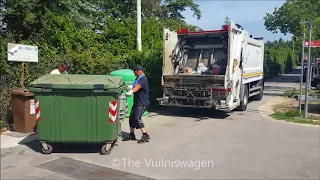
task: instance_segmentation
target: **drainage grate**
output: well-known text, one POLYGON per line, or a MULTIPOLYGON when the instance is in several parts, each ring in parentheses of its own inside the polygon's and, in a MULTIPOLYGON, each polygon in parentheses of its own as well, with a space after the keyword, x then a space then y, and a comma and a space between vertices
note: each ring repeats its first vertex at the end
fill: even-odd
POLYGON ((152 179, 147 177, 146 177, 126 172, 113 169, 88 163, 76 160, 69 158, 64 157, 39 165, 38 167, 68 176, 78 179, 85 179, 83 180, 90 179, 152 179))

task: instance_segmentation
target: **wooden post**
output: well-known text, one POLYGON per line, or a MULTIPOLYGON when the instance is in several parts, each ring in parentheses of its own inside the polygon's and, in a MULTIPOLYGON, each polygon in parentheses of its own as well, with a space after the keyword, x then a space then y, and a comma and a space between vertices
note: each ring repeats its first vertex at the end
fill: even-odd
POLYGON ((22 62, 21 67, 21 71, 20 84, 21 88, 25 88, 24 85, 24 62, 22 62))

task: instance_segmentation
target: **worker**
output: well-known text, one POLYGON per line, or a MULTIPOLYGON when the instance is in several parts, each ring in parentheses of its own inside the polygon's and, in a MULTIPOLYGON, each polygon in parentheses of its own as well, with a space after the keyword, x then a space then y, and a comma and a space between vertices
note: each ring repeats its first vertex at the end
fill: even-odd
POLYGON ((138 143, 142 143, 149 142, 150 138, 149 134, 147 132, 144 124, 142 120, 142 116, 144 112, 146 107, 150 104, 149 99, 149 92, 148 81, 143 72, 141 66, 137 65, 133 70, 136 77, 136 78, 132 87, 126 94, 128 96, 132 96, 130 95, 134 94, 134 101, 129 119, 130 133, 128 137, 123 139, 123 141, 136 140, 135 134, 134 133, 135 129, 140 129, 142 133, 142 137, 138 142, 138 143))
POLYGON ((57 67, 58 68, 54 70, 49 74, 68 74, 67 70, 68 68, 67 64, 66 63, 62 63, 58 65, 57 67))

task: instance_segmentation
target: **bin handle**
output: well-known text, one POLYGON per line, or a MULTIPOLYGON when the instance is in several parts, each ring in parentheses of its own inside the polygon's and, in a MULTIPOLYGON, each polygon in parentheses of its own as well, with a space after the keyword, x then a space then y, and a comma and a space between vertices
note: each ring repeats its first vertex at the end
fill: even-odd
POLYGON ((106 87, 105 86, 109 87, 107 86, 109 85, 99 84, 95 84, 93 85, 94 89, 94 92, 103 92, 106 87))

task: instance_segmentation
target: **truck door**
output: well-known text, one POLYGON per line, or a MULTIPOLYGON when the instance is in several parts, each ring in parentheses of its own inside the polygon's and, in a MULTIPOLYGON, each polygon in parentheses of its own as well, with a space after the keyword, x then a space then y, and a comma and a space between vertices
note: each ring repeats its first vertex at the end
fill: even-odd
POLYGON ((178 40, 177 33, 168 29, 164 29, 163 34, 163 60, 162 75, 161 84, 163 87, 164 83, 163 75, 172 75, 174 71, 172 64, 171 58, 173 50, 174 50, 178 40))
POLYGON ((228 61, 228 65, 226 73, 225 84, 226 88, 231 86, 231 96, 229 96, 229 100, 233 102, 233 101, 239 97, 240 88, 242 83, 241 81, 242 77, 242 71, 240 68, 240 64, 243 57, 242 57, 244 49, 244 31, 242 31, 240 27, 232 22, 230 22, 229 27, 229 44, 228 61))

